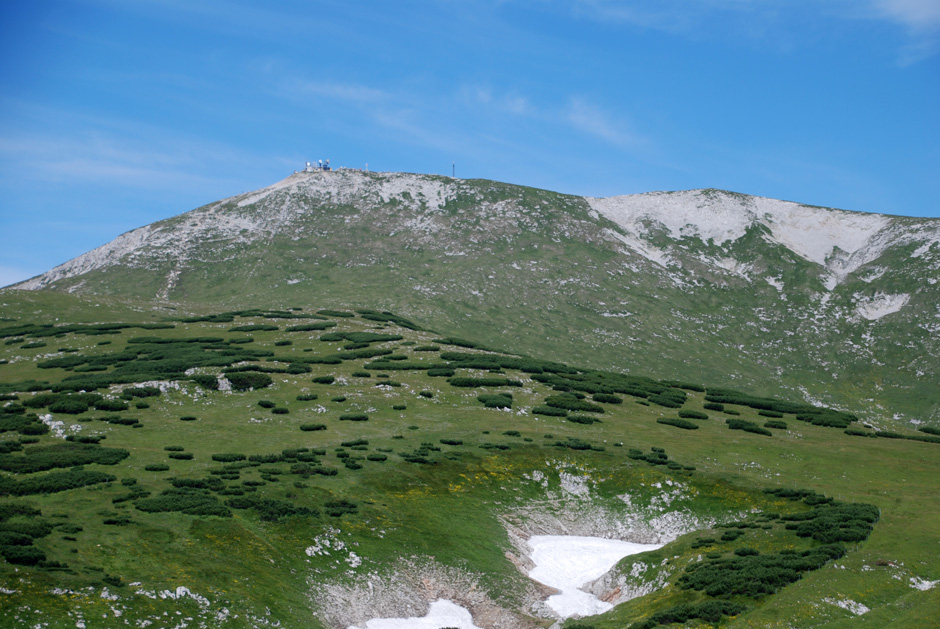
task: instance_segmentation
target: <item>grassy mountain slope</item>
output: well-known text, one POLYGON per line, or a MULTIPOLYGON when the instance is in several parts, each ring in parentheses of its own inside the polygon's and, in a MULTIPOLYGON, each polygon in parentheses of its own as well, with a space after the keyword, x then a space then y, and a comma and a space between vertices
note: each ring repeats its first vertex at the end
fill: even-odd
POLYGON ((357 306, 386 309, 434 324, 441 332, 486 340, 508 349, 605 369, 698 381, 819 402, 850 410, 883 425, 939 419, 940 405, 936 390, 940 291, 940 222, 831 210, 713 190, 588 199, 493 182, 416 175, 340 172, 296 174, 264 190, 237 196, 136 230, 19 287, 166 300, 228 309, 282 302, 302 306, 357 306))
MULTIPOLYGON (((169 309, 151 315, 142 304, 53 293, 1 292, 0 393, 4 394, 0 457, 0 547, 9 561, 0 565, 0 616, 5 624, 60 626, 304 626, 345 627, 371 618, 422 615, 431 599, 450 598, 469 608, 480 626, 545 627, 552 623, 540 603, 547 593, 526 578, 525 537, 543 533, 589 534, 667 543, 661 550, 629 558, 592 588, 618 605, 609 614, 585 620, 597 628, 631 626, 683 605, 722 599, 744 608, 726 626, 927 626, 940 612, 934 581, 940 580, 938 495, 939 443, 880 437, 856 421, 844 429, 822 425, 852 418, 684 383, 635 378, 486 350, 377 311, 321 311, 278 300, 264 310, 219 316, 169 309), (682 576, 714 569, 726 561, 785 560, 784 551, 819 553, 831 540, 798 536, 793 528, 816 510, 828 519, 819 531, 849 531, 843 552, 769 595, 739 590, 716 595, 681 587, 682 576), (820 495, 846 505, 874 505, 877 520, 851 523, 820 495), (747 420, 770 435, 730 429, 726 420, 747 420), (792 500, 764 489, 805 488, 807 498, 792 500), (695 430, 656 421, 680 420, 683 413, 695 430), (706 397, 726 399, 718 412, 706 397), (101 398, 82 397, 78 390, 94 390, 101 398), (770 421, 784 422, 786 428, 762 428, 770 421), (785 412, 768 417, 767 405, 785 412)), ((929 433, 905 431, 899 436, 931 438, 929 433)))

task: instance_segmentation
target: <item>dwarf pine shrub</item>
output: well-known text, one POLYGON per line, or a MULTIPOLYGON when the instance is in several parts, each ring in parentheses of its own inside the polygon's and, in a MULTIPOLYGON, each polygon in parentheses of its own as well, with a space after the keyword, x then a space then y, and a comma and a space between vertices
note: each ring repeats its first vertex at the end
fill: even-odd
POLYGON ((694 430, 699 428, 699 425, 693 422, 688 421, 684 419, 674 418, 660 418, 655 421, 660 424, 668 425, 687 430, 694 430))
POLYGON ((339 416, 339 420, 344 421, 368 421, 369 417, 366 413, 346 413, 339 416))

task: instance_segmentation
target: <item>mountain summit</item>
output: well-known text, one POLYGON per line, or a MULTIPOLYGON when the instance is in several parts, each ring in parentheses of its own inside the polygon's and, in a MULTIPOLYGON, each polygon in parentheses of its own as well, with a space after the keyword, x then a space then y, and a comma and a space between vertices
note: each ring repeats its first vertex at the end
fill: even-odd
POLYGON ((461 336, 493 338, 514 351, 541 356, 550 340, 554 359, 748 389, 756 386, 851 410, 872 421, 937 419, 940 413, 937 391, 940 328, 940 220, 909 218, 830 209, 710 189, 589 199, 490 181, 397 173, 298 172, 271 186, 234 197, 123 234, 109 243, 16 286, 21 289, 50 290, 216 305, 333 303, 383 307, 461 336))

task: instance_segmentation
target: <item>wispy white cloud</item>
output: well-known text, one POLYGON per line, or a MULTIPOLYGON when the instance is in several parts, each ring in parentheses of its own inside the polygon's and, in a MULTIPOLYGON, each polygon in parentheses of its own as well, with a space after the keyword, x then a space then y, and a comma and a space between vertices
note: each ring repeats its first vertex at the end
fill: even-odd
POLYGON ((565 114, 566 121, 572 126, 578 130, 620 147, 636 147, 645 141, 633 132, 627 122, 610 114, 581 97, 573 97, 565 114))
POLYGON ((873 0, 873 6, 883 17, 899 23, 915 31, 935 31, 940 30, 940 3, 936 0, 873 0))
POLYGON ((244 173, 264 169, 276 158, 243 150, 224 143, 180 132, 166 127, 115 116, 97 116, 25 101, 7 101, 2 103, 18 123, 0 126, 0 189, 61 184, 72 187, 93 186, 98 189, 163 191, 172 190, 180 196, 211 194, 230 194, 244 191, 244 173))
POLYGON ((902 64, 913 63, 940 52, 940 0, 830 0, 824 3, 813 0, 661 0, 655 4, 635 0, 576 0, 570 6, 575 15, 600 22, 625 24, 687 37, 737 37, 759 43, 764 47, 770 42, 777 47, 786 50, 820 39, 819 31, 806 31, 806 24, 814 22, 821 24, 827 20, 846 22, 860 19, 882 21, 904 28, 907 40, 900 52, 902 64))
POLYGON ((482 105, 515 115, 538 115, 537 111, 528 98, 515 92, 494 93, 493 89, 487 86, 479 85, 467 85, 460 88, 458 98, 470 106, 482 105))
POLYGON ((359 103, 371 103, 388 99, 390 95, 382 90, 360 84, 294 79, 283 84, 280 89, 285 95, 301 98, 317 97, 340 101, 359 103))
POLYGON ((900 49, 899 62, 902 66, 911 65, 940 53, 940 0, 872 0, 872 6, 876 17, 896 23, 908 31, 909 41, 900 49))

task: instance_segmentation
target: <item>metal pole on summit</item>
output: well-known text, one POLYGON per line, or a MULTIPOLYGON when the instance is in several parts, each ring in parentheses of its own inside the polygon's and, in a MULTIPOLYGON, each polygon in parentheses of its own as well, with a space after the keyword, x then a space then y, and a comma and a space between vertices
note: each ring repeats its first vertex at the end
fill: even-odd
POLYGON ((452 165, 452 178, 455 178, 455 162, 453 162, 452 165))

